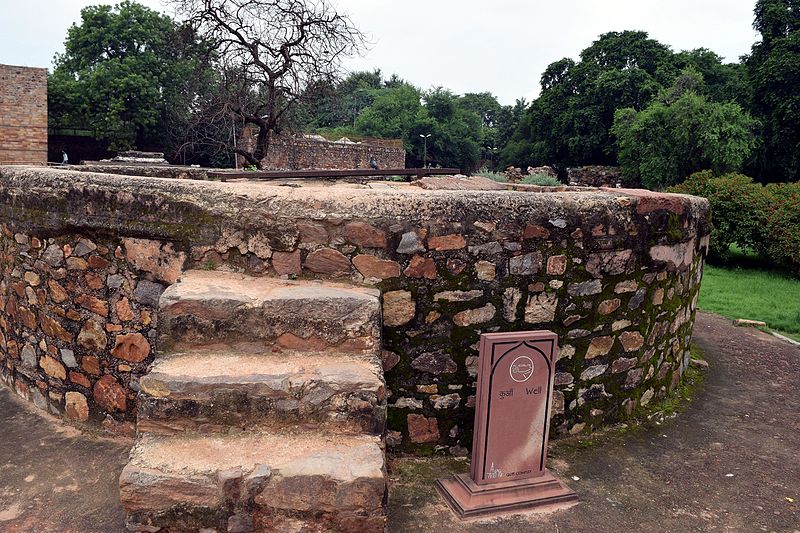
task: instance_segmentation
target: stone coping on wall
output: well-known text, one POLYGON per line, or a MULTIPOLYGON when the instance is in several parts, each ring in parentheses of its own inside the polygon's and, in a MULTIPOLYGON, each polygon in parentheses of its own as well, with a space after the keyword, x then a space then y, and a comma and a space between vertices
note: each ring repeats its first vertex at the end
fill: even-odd
MULTIPOLYGON (((632 204, 640 215, 660 207, 659 201, 676 211, 691 210, 699 213, 709 208, 706 200, 693 196, 624 189, 582 189, 543 191, 549 188, 536 188, 533 195, 528 190, 500 191, 430 191, 412 187, 381 189, 331 186, 327 184, 285 187, 267 181, 225 182, 176 180, 165 178, 119 175, 36 167, 0 166, 0 190, 3 210, 16 207, 41 210, 46 221, 34 216, 28 222, 37 226, 37 219, 51 228, 55 225, 78 227, 86 225, 98 229, 145 231, 147 227, 156 235, 166 238, 186 237, 176 229, 171 231, 170 222, 185 224, 184 215, 208 214, 218 223, 226 220, 234 226, 257 221, 259 216, 268 214, 270 219, 281 218, 315 217, 333 219, 341 216, 364 218, 395 218, 412 221, 443 217, 459 221, 467 210, 473 218, 497 217, 498 213, 523 219, 535 212, 553 216, 580 216, 583 211, 594 209, 598 203, 607 204, 610 209, 627 209, 632 204)), ((201 240, 206 231, 201 231, 196 237, 201 240)))
POLYGON ((135 417, 136 385, 157 351, 157 296, 187 269, 231 269, 257 275, 347 280, 380 288, 383 302, 383 345, 389 407, 389 444, 420 453, 443 449, 462 456, 470 444, 478 341, 482 332, 549 329, 559 334, 561 359, 557 362, 553 415, 553 434, 575 433, 625 419, 635 409, 675 388, 688 362, 688 349, 710 226, 709 202, 698 197, 619 189, 553 189, 481 191, 426 190, 404 184, 332 184, 328 182, 197 181, 128 176, 31 167, 0 167, 0 347, 0 377, 39 406, 77 419, 129 425, 135 417))

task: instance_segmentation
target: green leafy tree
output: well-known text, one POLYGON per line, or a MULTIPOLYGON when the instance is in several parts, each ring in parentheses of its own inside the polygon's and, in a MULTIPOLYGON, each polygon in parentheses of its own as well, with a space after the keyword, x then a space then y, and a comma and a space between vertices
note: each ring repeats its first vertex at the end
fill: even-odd
POLYGON ((673 54, 668 47, 648 37, 645 32, 626 31, 606 33, 582 52, 579 63, 567 58, 550 64, 541 77, 541 94, 531 105, 520 121, 519 126, 503 153, 504 164, 515 164, 519 166, 553 164, 560 167, 578 164, 612 164, 616 162, 615 145, 610 133, 615 111, 622 106, 642 110, 671 78, 675 71, 673 54))
POLYGON ((208 71, 203 68, 203 59, 207 51, 191 30, 178 25, 171 19, 132 1, 125 1, 115 6, 103 5, 86 7, 81 12, 81 22, 68 30, 64 53, 56 56, 54 69, 49 81, 49 108, 51 125, 55 127, 76 127, 91 129, 97 138, 109 141, 111 149, 127 149, 144 144, 159 144, 158 138, 165 138, 171 120, 188 111, 190 103, 200 90, 208 71))
POLYGON ((755 172, 762 181, 795 181, 800 179, 800 89, 800 0, 760 0, 756 3, 754 27, 761 35, 761 41, 753 45, 750 56, 746 59, 746 66, 752 88, 752 112, 761 122, 763 127, 762 134, 763 143, 756 157, 755 172))
POLYGON ((624 180, 642 184, 650 189, 659 189, 678 183, 694 172, 709 169, 716 175, 740 170, 755 145, 754 136, 755 121, 735 103, 713 103, 694 91, 692 86, 702 81, 698 73, 685 71, 670 90, 664 91, 659 99, 642 111, 626 107, 617 111, 612 131, 617 140, 624 180), (678 87, 687 87, 682 94, 678 87))

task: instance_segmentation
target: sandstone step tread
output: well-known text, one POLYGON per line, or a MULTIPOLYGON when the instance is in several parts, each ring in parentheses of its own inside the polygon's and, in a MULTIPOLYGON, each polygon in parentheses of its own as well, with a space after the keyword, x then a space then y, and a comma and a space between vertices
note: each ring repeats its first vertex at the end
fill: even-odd
POLYGON ((265 301, 285 299, 292 300, 300 299, 313 300, 336 298, 348 298, 371 302, 380 295, 380 291, 376 289, 326 281, 300 280, 286 280, 268 277, 256 277, 238 273, 219 271, 188 270, 184 273, 179 281, 168 288, 162 296, 160 307, 168 306, 178 301, 205 300, 217 300, 221 302, 229 302, 233 305, 243 304, 256 306, 265 301))
POLYGON ((378 388, 384 385, 378 370, 372 363, 346 355, 303 355, 294 357, 284 354, 222 353, 215 351, 197 351, 174 354, 157 359, 148 372, 141 380, 144 392, 154 396, 176 396, 206 392, 206 385, 261 385, 271 390, 289 393, 311 382, 324 382, 337 390, 370 387, 378 388), (168 386, 166 391, 160 384, 168 386))
POLYGON ((383 434, 386 417, 385 388, 381 370, 375 363, 345 355, 317 355, 261 354, 198 350, 157 359, 149 373, 141 378, 138 416, 139 430, 166 434, 184 431, 226 432, 232 427, 277 427, 295 424, 327 428, 334 432, 350 434, 356 433, 383 434))
POLYGON ((384 455, 377 437, 359 436, 333 436, 316 433, 245 433, 238 435, 194 435, 172 436, 140 435, 120 478, 121 503, 135 522, 158 524, 160 520, 175 520, 176 513, 192 517, 199 508, 207 516, 217 517, 235 503, 230 498, 249 498, 249 504, 266 512, 317 519, 321 513, 330 517, 331 523, 349 524, 360 520, 381 525, 371 517, 383 517, 382 505, 386 489, 384 455), (226 480, 239 480, 241 488, 233 497, 226 492, 226 480))
POLYGON ((310 352, 336 351, 376 356, 380 348, 380 294, 379 290, 340 283, 284 280, 254 277, 236 273, 193 270, 185 273, 179 282, 169 287, 162 295, 159 301, 161 329, 165 345, 170 345, 173 351, 216 342, 257 341, 283 349, 310 352))

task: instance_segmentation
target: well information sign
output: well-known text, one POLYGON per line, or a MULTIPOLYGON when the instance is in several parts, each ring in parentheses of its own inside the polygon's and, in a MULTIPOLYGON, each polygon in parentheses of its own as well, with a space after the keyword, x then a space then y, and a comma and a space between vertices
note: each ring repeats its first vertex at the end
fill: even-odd
POLYGON ((578 496, 546 470, 547 445, 558 340, 554 333, 547 331, 482 334, 481 339, 471 473, 438 480, 437 487, 453 510, 462 518, 513 511, 537 506, 575 501, 578 496))

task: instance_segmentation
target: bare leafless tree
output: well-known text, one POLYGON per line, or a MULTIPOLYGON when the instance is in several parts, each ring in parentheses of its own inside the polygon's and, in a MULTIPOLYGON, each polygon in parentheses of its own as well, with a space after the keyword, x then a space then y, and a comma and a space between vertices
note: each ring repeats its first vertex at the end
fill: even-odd
POLYGON ((175 8, 176 14, 190 24, 199 34, 214 44, 225 98, 220 100, 217 111, 235 117, 234 123, 255 131, 255 142, 235 147, 235 152, 243 156, 247 163, 259 168, 268 151, 272 134, 279 134, 286 126, 291 110, 298 102, 307 86, 321 80, 335 80, 342 74, 342 59, 364 50, 365 36, 354 25, 348 16, 340 13, 326 0, 168 0, 175 8))

